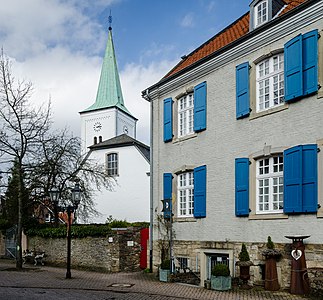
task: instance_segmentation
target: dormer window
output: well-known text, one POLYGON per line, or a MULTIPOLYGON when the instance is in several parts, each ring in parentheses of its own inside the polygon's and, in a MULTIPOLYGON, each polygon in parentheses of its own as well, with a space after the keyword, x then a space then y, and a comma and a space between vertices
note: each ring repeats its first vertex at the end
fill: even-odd
POLYGON ((259 26, 264 23, 268 21, 268 2, 266 1, 261 1, 260 3, 255 6, 255 27, 259 26))
POLYGON ((250 31, 270 21, 276 17, 279 16, 280 13, 284 8, 286 4, 283 0, 253 0, 250 4, 250 31))

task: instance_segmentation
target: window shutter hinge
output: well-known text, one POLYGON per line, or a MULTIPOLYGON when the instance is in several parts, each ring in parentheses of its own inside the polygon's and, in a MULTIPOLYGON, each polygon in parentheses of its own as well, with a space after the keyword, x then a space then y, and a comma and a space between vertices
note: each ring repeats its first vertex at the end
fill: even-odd
POLYGON ((319 204, 317 206, 319 210, 321 207, 321 205, 319 204))
POLYGON ((318 82, 318 89, 321 89, 321 86, 318 82))
POLYGON ((252 68, 250 64, 249 65, 249 70, 252 68))
POLYGON ((249 112, 252 112, 252 108, 249 108, 249 112))
POLYGON ((318 39, 322 36, 320 35, 322 34, 318 33, 318 39))
POLYGON ((249 213, 252 211, 249 207, 249 213))
POLYGON ((251 161, 249 159, 249 165, 251 165, 251 161))
POLYGON ((320 148, 317 148, 317 153, 319 153, 321 151, 320 148))

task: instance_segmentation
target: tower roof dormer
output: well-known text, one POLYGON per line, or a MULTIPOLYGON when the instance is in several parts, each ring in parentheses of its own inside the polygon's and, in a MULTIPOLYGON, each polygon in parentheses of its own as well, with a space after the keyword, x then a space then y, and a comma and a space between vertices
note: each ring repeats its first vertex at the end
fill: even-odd
POLYGON ((125 106, 122 92, 118 70, 113 41, 112 34, 111 21, 108 34, 108 39, 102 66, 100 78, 96 98, 95 103, 86 109, 81 112, 82 113, 103 109, 113 107, 115 107, 128 114, 132 116, 131 114, 125 106))

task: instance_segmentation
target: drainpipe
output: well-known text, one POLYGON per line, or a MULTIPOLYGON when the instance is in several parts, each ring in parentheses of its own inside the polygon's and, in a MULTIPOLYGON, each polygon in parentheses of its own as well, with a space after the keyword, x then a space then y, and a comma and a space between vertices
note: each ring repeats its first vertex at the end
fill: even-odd
POLYGON ((149 265, 150 273, 154 272, 153 271, 153 223, 154 219, 153 202, 153 149, 152 145, 153 137, 153 104, 151 99, 149 95, 149 91, 147 88, 145 95, 142 97, 146 100, 150 102, 150 217, 149 238, 149 265))

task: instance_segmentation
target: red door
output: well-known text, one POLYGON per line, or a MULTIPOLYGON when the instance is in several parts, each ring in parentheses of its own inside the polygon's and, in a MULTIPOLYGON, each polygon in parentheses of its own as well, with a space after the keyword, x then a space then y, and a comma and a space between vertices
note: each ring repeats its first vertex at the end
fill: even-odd
POLYGON ((141 229, 141 245, 140 262, 140 268, 142 269, 146 269, 147 267, 147 248, 149 236, 149 228, 143 228, 145 229, 141 229))

